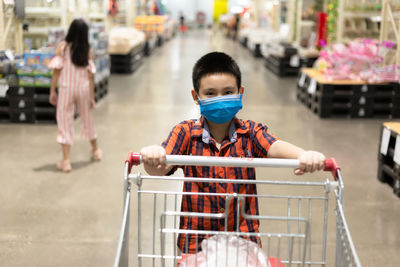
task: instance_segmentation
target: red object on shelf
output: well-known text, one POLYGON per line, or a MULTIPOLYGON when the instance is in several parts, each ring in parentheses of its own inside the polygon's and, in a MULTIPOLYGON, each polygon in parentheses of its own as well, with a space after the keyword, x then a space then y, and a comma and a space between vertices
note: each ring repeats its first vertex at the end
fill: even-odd
POLYGON ((316 46, 319 48, 326 45, 327 43, 328 32, 327 31, 327 13, 323 12, 318 12, 317 15, 318 20, 317 29, 317 42, 316 46))

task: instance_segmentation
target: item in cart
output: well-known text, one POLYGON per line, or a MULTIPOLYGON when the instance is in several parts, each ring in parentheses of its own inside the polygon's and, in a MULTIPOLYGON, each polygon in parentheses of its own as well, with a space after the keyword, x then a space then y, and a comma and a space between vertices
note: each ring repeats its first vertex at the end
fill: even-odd
POLYGON ((178 267, 187 267, 191 266, 206 267, 231 266, 265 267, 269 267, 267 258, 262 249, 259 249, 256 243, 233 235, 227 236, 215 235, 202 241, 201 245, 202 251, 195 254, 187 254, 182 256, 182 260, 178 263, 178 267))

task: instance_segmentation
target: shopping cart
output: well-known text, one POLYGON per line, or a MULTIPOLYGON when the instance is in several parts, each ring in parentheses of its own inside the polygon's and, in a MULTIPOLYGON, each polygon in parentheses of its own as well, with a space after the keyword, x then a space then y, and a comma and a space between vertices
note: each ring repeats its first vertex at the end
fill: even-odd
MULTIPOLYGON (((324 171, 332 171, 333 179, 322 182, 283 181, 279 180, 243 180, 208 178, 196 178, 165 176, 146 176, 139 173, 131 174, 132 165, 141 165, 141 154, 130 153, 125 163, 124 190, 124 204, 122 225, 114 266, 115 267, 129 266, 129 251, 135 251, 135 258, 130 260, 133 266, 252 266, 324 266, 361 266, 345 218, 343 209, 344 187, 339 166, 334 159, 326 159, 324 171), (196 194, 203 197, 225 197, 225 212, 209 213, 180 212, 179 206, 180 198, 190 194, 196 194), (182 183, 208 183, 257 185, 258 194, 248 195, 235 193, 223 194, 200 192, 181 192, 182 183), (225 231, 217 231, 208 229, 200 230, 180 229, 178 221, 181 216, 200 218, 205 218, 225 221, 225 231), (231 205, 236 208, 236 212, 246 220, 259 220, 261 225, 258 232, 241 232, 238 226, 235 231, 227 231, 227 222, 231 205), (226 246, 219 247, 223 250, 208 256, 198 250, 197 245, 204 237, 215 240, 222 239, 226 246), (196 254, 188 254, 177 249, 176 240, 178 235, 185 235, 185 242, 189 237, 196 239, 196 254), (232 253, 231 245, 229 239, 236 238, 232 244, 238 244, 253 237, 257 238, 256 253, 257 261, 255 265, 248 264, 249 252, 249 246, 253 246, 254 253, 254 243, 249 241, 232 253), (258 215, 245 214, 244 204, 249 197, 256 197, 261 208, 258 215), (131 238, 138 240, 130 244, 130 209, 134 210, 137 215, 137 232, 131 232, 131 238), (329 232, 328 221, 333 215, 336 219, 336 243, 329 232), (335 212, 329 217, 329 198, 332 193, 335 198, 335 212), (336 247, 336 253, 330 253, 331 261, 327 260, 327 239, 330 246, 336 247), (266 257, 267 265, 259 265, 259 249, 266 257), (131 203, 131 188, 136 189, 136 199, 131 203), (264 215, 263 206, 275 214, 264 215), (247 258, 244 262, 239 260, 239 256, 247 258), (203 265, 199 263, 198 258, 203 257, 203 265)), ((172 165, 205 166, 219 166, 237 168, 274 167, 295 168, 299 167, 299 161, 291 159, 274 159, 188 156, 167 155, 166 163, 172 165)))

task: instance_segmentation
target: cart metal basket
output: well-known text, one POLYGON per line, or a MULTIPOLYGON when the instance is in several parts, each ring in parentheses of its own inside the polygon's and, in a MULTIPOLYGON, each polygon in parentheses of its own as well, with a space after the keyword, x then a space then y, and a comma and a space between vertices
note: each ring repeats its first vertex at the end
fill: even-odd
MULTIPOLYGON (((114 267, 129 267, 129 253, 134 251, 134 257, 130 259, 132 266, 264 266, 272 267, 279 266, 332 266, 343 267, 352 266, 361 267, 345 218, 343 209, 344 195, 344 187, 340 169, 334 159, 326 159, 324 170, 332 172, 333 178, 322 182, 251 180, 243 180, 212 178, 191 178, 167 176, 146 176, 139 173, 131 174, 131 166, 141 164, 141 155, 136 153, 129 153, 125 166, 124 189, 124 204, 122 226, 115 260, 114 267), (224 198, 225 208, 216 213, 181 212, 179 208, 181 199, 186 195, 197 195, 203 197, 217 197, 224 198), (231 193, 181 192, 182 182, 188 183, 229 184, 257 186, 258 193, 254 195, 231 193), (327 251, 329 204, 330 195, 335 195, 336 241, 335 263, 327 261, 327 251), (181 217, 206 218, 225 222, 224 231, 212 229, 180 229, 178 219, 181 217), (228 239, 233 237, 239 240, 257 239, 257 256, 260 249, 266 257, 267 265, 261 265, 257 257, 257 263, 249 264, 249 242, 254 247, 255 243, 248 241, 245 249, 238 247, 236 251, 228 248, 228 239), (227 246, 223 247, 211 256, 200 252, 200 240, 210 238, 226 240, 227 246), (265 210, 258 215, 246 214, 244 207, 249 197, 256 198, 260 206, 266 207, 274 214, 264 214, 265 210), (176 241, 178 235, 183 235, 187 242, 188 236, 196 241, 196 254, 190 254, 177 248, 176 241), (242 232, 238 226, 239 217, 245 220, 256 220, 260 222, 260 229, 256 232, 242 232), (227 222, 232 209, 236 209, 236 230, 228 230, 227 222), (130 233, 129 228, 131 223, 130 212, 131 208, 135 213, 137 231, 130 233), (245 264, 237 258, 246 256, 245 264), (130 237, 138 240, 129 244, 130 237), (198 257, 203 257, 203 263, 199 264, 198 257), (131 197, 131 188, 137 193, 131 197), (191 256, 191 264, 187 263, 191 256)), ((290 159, 228 158, 217 157, 167 155, 166 163, 172 165, 240 167, 245 168, 266 167, 295 168, 299 167, 299 161, 290 159)))

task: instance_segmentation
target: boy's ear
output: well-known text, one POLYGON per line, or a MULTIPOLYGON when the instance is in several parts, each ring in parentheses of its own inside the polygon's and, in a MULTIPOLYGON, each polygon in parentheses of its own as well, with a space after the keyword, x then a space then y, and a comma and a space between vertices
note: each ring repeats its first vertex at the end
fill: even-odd
POLYGON ((191 91, 192 97, 196 104, 198 105, 198 97, 196 92, 193 88, 191 91))
POLYGON ((244 88, 242 85, 239 90, 239 93, 242 94, 244 93, 244 88))

